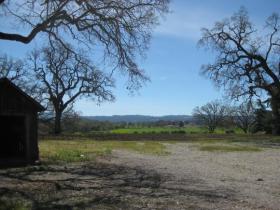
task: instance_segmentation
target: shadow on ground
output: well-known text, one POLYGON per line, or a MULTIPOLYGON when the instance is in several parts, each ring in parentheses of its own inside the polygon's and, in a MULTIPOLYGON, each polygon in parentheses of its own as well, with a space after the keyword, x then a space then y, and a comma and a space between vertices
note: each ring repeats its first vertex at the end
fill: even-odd
POLYGON ((39 166, 0 170, 0 209, 4 209, 12 205, 17 205, 24 206, 28 209, 65 209, 69 210, 74 209, 210 209, 214 208, 225 209, 230 209, 231 205, 237 206, 234 199, 234 192, 223 189, 203 189, 196 186, 204 186, 198 179, 188 179, 177 181, 169 177, 163 177, 153 171, 145 171, 135 168, 130 168, 107 164, 88 163, 65 166, 39 166))

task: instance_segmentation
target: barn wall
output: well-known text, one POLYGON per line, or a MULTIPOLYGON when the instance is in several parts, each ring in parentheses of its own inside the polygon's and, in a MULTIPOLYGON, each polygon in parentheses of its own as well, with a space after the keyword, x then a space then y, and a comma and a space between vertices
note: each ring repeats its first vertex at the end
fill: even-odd
POLYGON ((9 86, 5 86, 0 89, 0 114, 28 114, 34 112, 34 107, 29 100, 24 97, 13 88, 10 88, 9 86))
POLYGON ((25 127, 26 131, 26 161, 31 162, 38 160, 38 153, 37 130, 37 110, 32 103, 15 89, 10 86, 2 86, 0 89, 0 115, 10 116, 14 115, 15 116, 24 116, 26 120, 25 123, 26 123, 25 127))
POLYGON ((28 116, 29 120, 28 127, 29 125, 28 131, 29 129, 29 154, 28 159, 31 161, 35 161, 39 159, 38 139, 37 132, 38 128, 37 127, 37 114, 32 113, 34 114, 28 116))

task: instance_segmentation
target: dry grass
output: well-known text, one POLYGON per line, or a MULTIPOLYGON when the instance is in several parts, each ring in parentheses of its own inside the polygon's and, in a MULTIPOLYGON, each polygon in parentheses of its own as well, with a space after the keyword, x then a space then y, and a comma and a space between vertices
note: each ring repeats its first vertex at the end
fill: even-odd
POLYGON ((258 152, 262 151, 262 149, 258 147, 254 146, 244 145, 228 145, 214 144, 212 145, 203 145, 199 146, 199 150, 203 151, 214 152, 258 152))
POLYGON ((40 155, 43 162, 79 162, 93 160, 98 156, 102 156, 111 154, 112 150, 117 149, 121 149, 133 151, 140 153, 146 154, 159 155, 167 155, 166 147, 163 143, 159 142, 149 141, 140 142, 134 141, 105 141, 83 140, 45 140, 39 142, 40 151, 40 155))

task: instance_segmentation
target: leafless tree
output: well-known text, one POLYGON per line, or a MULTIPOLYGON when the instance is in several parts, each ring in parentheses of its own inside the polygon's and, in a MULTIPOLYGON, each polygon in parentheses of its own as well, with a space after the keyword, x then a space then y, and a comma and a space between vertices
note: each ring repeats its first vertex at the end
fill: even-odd
MULTIPOLYGON (((29 63, 34 75, 33 88, 34 92, 41 96, 53 110, 55 114, 54 129, 55 134, 61 134, 61 124, 62 114, 71 108, 78 98, 85 97, 89 98, 98 102, 105 101, 112 101, 114 97, 110 89, 114 84, 111 79, 110 75, 106 75, 102 72, 96 69, 91 63, 87 56, 81 52, 79 56, 63 48, 59 42, 54 45, 48 46, 38 50, 34 50, 29 57, 29 63)), ((67 44, 69 49, 74 49, 68 44, 67 44)))
POLYGON ((25 71, 23 62, 19 59, 16 59, 9 57, 5 54, 1 55, 0 56, 0 78, 3 77, 5 77, 9 79, 14 82, 19 82, 20 78, 22 78, 26 72, 25 71))
POLYGON ((273 116, 273 134, 280 134, 280 80, 280 59, 279 55, 280 49, 280 18, 278 14, 273 14, 267 19, 263 30, 259 30, 250 22, 247 11, 242 7, 239 11, 230 18, 216 23, 212 29, 203 29, 203 36, 199 43, 207 48, 214 49, 216 58, 214 63, 202 66, 202 70, 205 75, 211 79, 220 87, 224 87, 232 98, 247 97, 251 98, 256 97, 262 98, 267 96, 272 108, 273 116))
POLYGON ((193 114, 194 118, 208 127, 208 131, 211 133, 213 133, 217 127, 218 126, 222 124, 228 115, 228 106, 224 105, 219 101, 215 100, 217 101, 210 102, 205 105, 200 107, 196 107, 193 111, 193 114))
POLYGON ((10 23, 10 28, 17 26, 15 33, 10 33, 11 30, 3 31, 5 29, 0 29, 0 39, 4 40, 21 42, 26 44, 30 42, 40 35, 46 35, 50 41, 59 41, 63 47, 67 48, 66 40, 71 40, 71 43, 77 43, 91 49, 94 54, 102 48, 104 54, 104 58, 110 59, 110 64, 129 74, 130 87, 139 87, 147 78, 141 68, 137 65, 136 60, 139 55, 143 55, 148 46, 152 31, 154 26, 158 24, 158 18, 168 11, 169 0, 86 0, 26 0, 18 1, 0 0, 0 21, 7 23, 5 28, 9 28, 8 23, 10 23), (27 35, 18 32, 22 26, 27 35))
POLYGON ((233 108, 232 115, 233 120, 236 126, 241 129, 246 133, 248 133, 256 123, 256 110, 251 102, 244 102, 238 106, 233 108))
POLYGON ((65 114, 64 115, 62 120, 63 130, 67 130, 69 132, 75 132, 79 131, 79 124, 80 124, 82 119, 79 113, 73 110, 72 111, 65 114))

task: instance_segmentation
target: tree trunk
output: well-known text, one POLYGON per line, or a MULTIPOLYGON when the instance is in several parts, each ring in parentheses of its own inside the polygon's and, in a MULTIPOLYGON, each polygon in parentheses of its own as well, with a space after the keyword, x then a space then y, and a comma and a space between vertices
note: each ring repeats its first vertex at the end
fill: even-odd
POLYGON ((62 116, 62 112, 58 111, 56 111, 55 114, 54 130, 54 134, 57 135, 61 134, 62 129, 61 128, 61 122, 62 116))
POLYGON ((242 128, 241 128, 245 134, 248 134, 248 128, 246 127, 247 128, 244 127, 242 128))
POLYGON ((272 134, 275 135, 280 135, 280 114, 279 110, 280 106, 280 100, 277 98, 272 98, 271 101, 272 117, 272 134))
POLYGON ((209 127, 208 125, 208 129, 209 133, 214 133, 214 132, 216 128, 216 126, 214 126, 210 125, 209 127))

